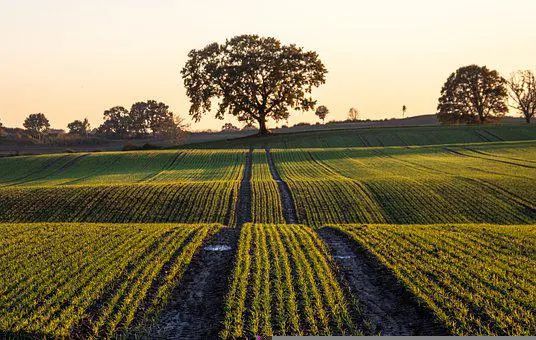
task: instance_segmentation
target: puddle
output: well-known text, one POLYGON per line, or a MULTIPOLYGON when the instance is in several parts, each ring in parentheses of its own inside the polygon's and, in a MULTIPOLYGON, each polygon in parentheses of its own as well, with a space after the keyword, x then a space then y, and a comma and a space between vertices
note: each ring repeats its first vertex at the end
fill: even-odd
POLYGON ((336 259, 348 259, 355 258, 355 256, 353 255, 337 255, 333 257, 336 259))
POLYGON ((226 245, 209 245, 204 248, 204 250, 211 251, 228 251, 232 249, 230 246, 226 245))

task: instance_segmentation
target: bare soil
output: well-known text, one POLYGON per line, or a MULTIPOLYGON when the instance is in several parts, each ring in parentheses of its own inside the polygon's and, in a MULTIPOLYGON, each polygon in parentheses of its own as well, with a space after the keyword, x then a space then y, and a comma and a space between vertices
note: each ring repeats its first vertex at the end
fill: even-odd
POLYGON ((298 223, 298 220, 295 208, 295 206, 291 191, 286 182, 283 181, 279 174, 272 157, 268 148, 265 149, 271 174, 273 179, 277 182, 281 200, 283 207, 283 215, 287 224, 294 224, 298 223))
POLYGON ((344 279, 348 284, 352 293, 359 301, 364 317, 370 324, 369 328, 372 334, 391 335, 448 335, 446 329, 436 319, 433 313, 417 302, 415 298, 396 278, 387 268, 382 265, 370 254, 339 232, 329 228, 323 228, 318 231, 320 236, 329 247, 344 279))

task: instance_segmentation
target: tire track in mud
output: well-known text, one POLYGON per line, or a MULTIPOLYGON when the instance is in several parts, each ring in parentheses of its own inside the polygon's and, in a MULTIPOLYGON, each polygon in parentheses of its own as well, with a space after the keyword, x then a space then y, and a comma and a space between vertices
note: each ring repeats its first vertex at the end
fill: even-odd
POLYGON ((298 223, 298 220, 294 202, 291 191, 286 182, 283 181, 278 172, 270 152, 270 148, 265 148, 266 155, 268 162, 269 167, 272 177, 276 182, 278 186, 279 191, 282 204, 283 211, 283 215, 287 224, 294 224, 298 223))
POLYGON ((160 315, 156 324, 148 329, 149 338, 176 339, 216 339, 221 330, 224 313, 225 299, 232 270, 240 229, 231 227, 224 227, 195 255, 185 272, 183 277, 173 292, 167 307, 160 315), (228 246, 230 250, 215 251, 210 247, 222 245, 228 246))
POLYGON ((398 281, 394 275, 385 267, 339 231, 325 227, 318 230, 318 234, 328 246, 335 259, 341 275, 348 285, 352 294, 356 297, 361 308, 365 319, 370 323, 368 332, 372 334, 391 335, 448 335, 448 331, 436 319, 432 312, 419 304, 411 293, 406 290, 398 281))

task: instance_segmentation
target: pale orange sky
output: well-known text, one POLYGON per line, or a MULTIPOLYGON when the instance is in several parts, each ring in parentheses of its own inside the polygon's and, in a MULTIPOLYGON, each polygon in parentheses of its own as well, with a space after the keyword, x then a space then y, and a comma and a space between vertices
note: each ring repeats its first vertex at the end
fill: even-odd
MULTIPOLYGON (((494 68, 505 76, 517 69, 536 69, 536 0, 475 0, 424 1, 417 0, 393 1, 316 1, 298 0, 245 1, 99 0, 88 1, 72 0, 0 0, 0 121, 7 126, 20 126, 29 113, 44 112, 55 128, 64 128, 72 120, 88 117, 93 127, 101 124, 103 110, 119 104, 128 108, 135 101, 154 99, 167 103, 175 113, 187 116, 189 104, 179 73, 189 50, 239 34, 250 33, 277 37, 286 43, 293 43, 318 52, 329 71, 326 84, 314 92, 316 99, 330 109, 329 119, 344 119, 350 106, 358 107, 364 118, 400 117, 402 104, 408 105, 408 116, 434 112, 440 89, 449 74, 458 67, 474 63, 494 68)), ((230 118, 220 121, 207 116, 201 122, 191 124, 192 129, 219 128, 226 122, 235 122, 230 118)), ((314 113, 296 113, 289 119, 290 124, 302 121, 316 122, 314 113)))

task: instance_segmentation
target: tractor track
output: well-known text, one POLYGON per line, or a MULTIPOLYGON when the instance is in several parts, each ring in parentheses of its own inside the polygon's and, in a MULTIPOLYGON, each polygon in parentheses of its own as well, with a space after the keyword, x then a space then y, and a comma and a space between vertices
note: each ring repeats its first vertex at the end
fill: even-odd
POLYGON ((331 250, 341 274, 349 286, 352 293, 357 299, 366 321, 370 322, 370 334, 392 335, 447 335, 448 333, 444 327, 437 322, 432 312, 419 304, 411 293, 405 289, 391 273, 374 258, 340 232, 333 229, 324 227, 317 232, 331 250))

